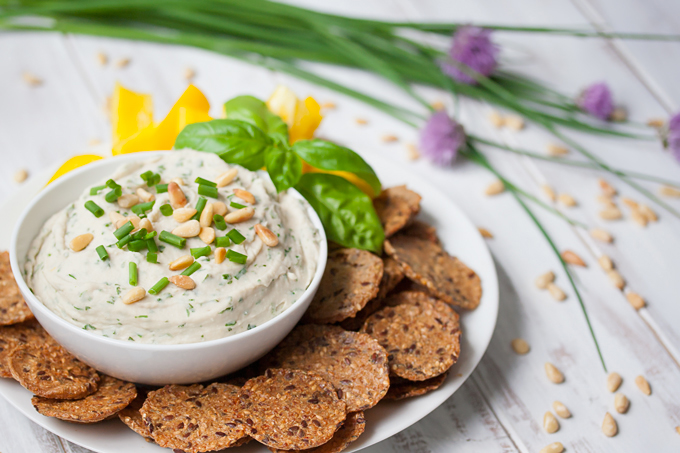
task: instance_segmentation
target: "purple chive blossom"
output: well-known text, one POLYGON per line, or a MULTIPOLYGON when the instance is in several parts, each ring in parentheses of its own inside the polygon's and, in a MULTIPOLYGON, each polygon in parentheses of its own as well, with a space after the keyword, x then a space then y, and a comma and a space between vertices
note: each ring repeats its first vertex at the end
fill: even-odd
POLYGON ((421 151, 424 156, 436 164, 444 166, 450 165, 456 157, 459 149, 464 143, 466 138, 464 130, 462 126, 452 119, 443 111, 438 111, 431 116, 421 131, 420 142, 421 151))
POLYGON ((465 65, 472 70, 484 76, 489 76, 495 69, 497 65, 497 60, 498 48, 491 40, 491 30, 473 26, 462 26, 457 29, 453 36, 452 44, 449 53, 451 60, 458 63, 442 63, 442 69, 447 75, 460 82, 468 84, 477 84, 476 80, 459 68, 460 64, 465 65))
POLYGON ((680 163, 680 112, 672 116, 669 122, 668 127, 667 144, 668 148, 675 159, 680 163))
POLYGON ((611 92, 607 84, 602 82, 591 85, 583 91, 578 101, 578 104, 581 109, 594 116, 602 120, 608 120, 614 109, 614 106, 611 92))

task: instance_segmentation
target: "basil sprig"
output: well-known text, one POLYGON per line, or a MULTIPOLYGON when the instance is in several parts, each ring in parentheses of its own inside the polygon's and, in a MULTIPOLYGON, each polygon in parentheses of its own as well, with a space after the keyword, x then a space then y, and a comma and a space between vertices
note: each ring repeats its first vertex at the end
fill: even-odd
POLYGON ((190 148, 200 151, 216 153, 226 162, 242 165, 250 170, 255 170, 265 167, 278 192, 294 187, 304 196, 320 217, 328 239, 346 247, 352 247, 380 253, 384 239, 384 231, 373 206, 371 198, 349 181, 337 175, 325 173, 312 173, 302 174, 303 161, 323 171, 351 173, 369 184, 375 194, 380 193, 381 184, 373 169, 353 150, 322 140, 303 140, 289 146, 288 126, 278 116, 270 112, 264 102, 251 96, 239 96, 225 103, 224 107, 227 118, 188 125, 180 132, 175 143, 175 149, 190 148))

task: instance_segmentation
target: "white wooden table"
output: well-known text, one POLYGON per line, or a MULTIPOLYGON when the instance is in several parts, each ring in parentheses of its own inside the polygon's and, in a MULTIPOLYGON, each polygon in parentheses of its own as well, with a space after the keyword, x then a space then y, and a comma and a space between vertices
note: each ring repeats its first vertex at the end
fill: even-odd
MULTIPOLYGON (((247 66, 223 57, 189 49, 58 34, 14 33, 0 35, 0 200, 22 188, 11 181, 15 170, 25 167, 33 175, 87 149, 91 140, 109 140, 109 123, 102 109, 116 79, 134 90, 153 93, 157 117, 162 117, 187 84, 182 75, 186 66, 196 69, 195 82, 212 101, 216 117, 222 101, 245 91, 265 98, 279 82, 288 84, 299 94, 337 103, 338 109, 328 114, 319 133, 364 153, 374 152, 400 160, 447 192, 479 226, 484 226, 496 236, 488 242, 495 257, 501 285, 501 305, 497 329, 486 356, 470 380, 444 405, 415 426, 367 450, 372 453, 413 452, 536 452, 551 442, 561 441, 569 452, 680 452, 680 436, 674 428, 680 424, 680 220, 657 209, 662 219, 644 230, 628 220, 604 223, 597 216, 598 173, 586 170, 575 170, 549 163, 535 162, 499 151, 490 154, 492 161, 503 173, 526 190, 541 196, 540 186, 547 181, 559 192, 571 193, 580 203, 568 213, 582 222, 610 230, 616 238, 613 245, 594 244, 554 216, 537 211, 561 249, 572 249, 586 259, 589 267, 575 271, 609 368, 625 378, 621 389, 632 403, 627 415, 614 412, 612 395, 605 389, 605 378, 574 294, 561 304, 533 286, 534 277, 552 268, 561 287, 568 290, 566 278, 541 234, 508 194, 488 199, 482 191, 493 178, 485 170, 466 162, 451 168, 436 168, 425 162, 407 163, 404 143, 416 141, 416 132, 355 101, 281 75, 259 71, 257 78, 243 76, 247 66), (648 307, 636 312, 600 269, 595 259, 601 252, 611 256, 631 289, 647 298, 648 307), (556 434, 546 434, 541 421, 555 399, 564 402, 573 414, 556 434), (558 386, 547 381, 542 365, 550 360, 565 373, 566 382, 558 386), (599 428, 607 410, 615 416, 620 432, 615 438, 606 438, 599 428), (126 69, 98 65, 95 53, 104 51, 111 61, 125 57, 132 60, 126 69), (509 342, 519 336, 531 344, 531 352, 523 357, 513 353, 509 342), (642 373, 652 385, 652 396, 645 396, 635 387, 634 378, 642 373), (26 70, 45 80, 41 87, 29 87, 20 77, 26 70), (388 133, 400 136, 397 144, 382 144, 380 136, 388 133), (369 124, 360 128, 353 119, 368 118, 369 124)), ((567 93, 575 93, 590 81, 609 81, 619 102, 628 107, 632 120, 644 122, 651 117, 664 117, 680 107, 680 43, 625 42, 507 33, 494 36, 503 47, 503 65, 543 81, 567 93)), ((472 2, 444 0, 346 0, 342 2, 304 0, 296 3, 340 13, 399 20, 460 20, 493 23, 594 27, 624 31, 680 33, 680 2, 670 0, 480 0, 472 2)), ((680 181, 680 167, 658 144, 579 137, 593 152, 622 168, 633 169, 680 181)), ((5 402, 0 400, 0 452, 86 452, 28 421, 5 402)), ((533 125, 520 133, 494 130, 485 119, 491 107, 464 101, 464 118, 467 129, 519 146, 542 151, 550 138, 533 125)), ((355 71, 319 68, 344 82, 410 106, 409 101, 385 82, 355 71)), ((638 194, 609 178, 624 195, 641 200, 638 194)), ((445 99, 442 94, 426 89, 423 94, 432 100, 445 99)), ((668 201, 680 210, 680 199, 668 201)))

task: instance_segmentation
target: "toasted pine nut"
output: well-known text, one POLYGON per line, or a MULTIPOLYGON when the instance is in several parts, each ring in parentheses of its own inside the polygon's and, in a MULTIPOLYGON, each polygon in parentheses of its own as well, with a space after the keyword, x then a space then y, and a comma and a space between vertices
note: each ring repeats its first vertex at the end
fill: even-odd
POLYGON ((174 229, 171 233, 184 238, 190 238, 198 236, 200 234, 201 228, 199 222, 196 220, 190 220, 183 223, 174 229))
POLYGON ((15 172, 13 178, 16 183, 21 183, 25 181, 28 177, 28 173, 26 169, 20 169, 15 172))
POLYGON ((331 110, 336 108, 337 107, 335 103, 331 101, 329 101, 322 103, 320 107, 322 108, 320 109, 326 109, 331 110))
POLYGON ((226 249, 223 247, 219 247, 214 250, 215 259, 216 264, 220 264, 225 260, 226 256, 226 249))
POLYGON ((386 143, 393 143, 398 141, 399 139, 398 137, 392 134, 386 134, 388 135, 383 135, 381 138, 382 141, 386 143))
POLYGON ((168 194, 171 205, 173 209, 177 209, 186 206, 187 200, 183 192, 177 183, 172 180, 168 185, 168 194))
POLYGON ((126 58, 122 58, 118 59, 115 63, 115 66, 118 68, 124 68, 128 66, 131 60, 130 58, 124 57, 126 58))
POLYGON ((211 244, 215 239, 215 231, 213 228, 209 227, 201 227, 201 230, 199 234, 199 238, 206 244, 211 244))
POLYGON ((170 277, 169 276, 169 281, 178 287, 187 290, 193 290, 196 286, 195 282, 189 276, 181 275, 175 275, 170 277))
POLYGON ((233 168, 221 174, 216 180, 217 187, 223 187, 228 185, 234 180, 238 173, 238 170, 235 168, 233 168))
POLYGON ((637 224, 642 227, 646 227, 648 222, 648 219, 644 216, 639 208, 635 208, 631 210, 631 220, 632 220, 637 224))
POLYGON ((139 225, 140 229, 146 229, 148 233, 149 232, 155 231, 153 225, 149 219, 148 218, 144 218, 143 220, 142 218, 139 225))
POLYGON ((554 283, 550 283, 546 286, 550 294, 554 299, 558 301, 562 301, 566 299, 567 296, 565 292, 555 284, 554 283))
POLYGON ((596 198, 597 201, 602 204, 607 208, 612 207, 617 207, 616 203, 614 202, 612 197, 610 196, 602 195, 598 195, 596 198))
POLYGON ((613 207, 609 207, 600 211, 599 214, 600 218, 604 220, 617 220, 622 218, 622 213, 621 211, 618 207, 614 206, 613 207))
POLYGON ((490 123, 497 129, 499 129, 504 126, 505 120, 501 114, 497 111, 496 110, 492 110, 487 117, 490 123))
POLYGON ((680 196, 680 189, 677 188, 672 186, 666 185, 665 185, 661 187, 659 191, 661 195, 671 197, 679 198, 680 196))
POLYGON ((548 285, 548 284, 552 283, 555 279, 555 274, 551 271, 549 271, 544 274, 543 274, 536 278, 535 283, 536 287, 540 289, 547 289, 548 285))
POLYGON ((187 221, 197 213, 196 209, 189 207, 179 208, 174 210, 172 214, 174 220, 178 222, 178 223, 182 223, 187 221))
POLYGON ((615 107, 610 114, 609 119, 610 121, 615 122, 625 122, 628 118, 628 113, 626 108, 619 106, 620 107, 615 107))
POLYGON ((445 109, 445 105, 441 100, 437 100, 430 103, 430 104, 433 109, 438 111, 443 110, 445 109))
POLYGON ((239 189, 234 189, 233 191, 236 196, 250 204, 255 204, 256 202, 255 198, 252 193, 249 192, 245 190, 239 189))
POLYGON ((616 189, 612 186, 605 180, 603 179, 599 179, 599 185, 601 189, 603 194, 610 197, 615 196, 617 193, 616 189))
POLYGON ((651 222, 655 222, 658 221, 658 217, 656 213, 647 205, 642 203, 639 207, 640 212, 647 220, 651 222))
POLYGON ((125 220, 127 218, 126 217, 119 213, 115 211, 110 211, 109 213, 109 217, 114 227, 118 228, 118 224, 121 220, 125 220))
POLYGON ((549 155, 554 156, 556 157, 565 155, 569 153, 569 149, 559 144, 551 143, 550 143, 546 147, 549 155))
POLYGON ((155 199, 155 195, 140 187, 136 191, 137 196, 142 200, 145 202, 147 202, 151 201, 155 199))
POLYGON ((530 349, 530 347, 528 343, 524 340, 520 338, 516 338, 512 340, 511 345, 514 352, 520 355, 524 355, 528 353, 530 349))
POLYGON ((98 65, 105 66, 108 62, 108 57, 105 53, 101 52, 99 52, 96 54, 97 62, 100 64, 98 65))
POLYGON ((190 67, 186 67, 184 70, 184 79, 190 81, 195 77, 195 71, 194 69, 190 67))
POLYGON ((38 86, 42 84, 43 82, 44 81, 35 75, 29 72, 24 72, 22 75, 22 79, 30 86, 38 86))
POLYGON ((355 121, 358 125, 364 125, 368 124, 368 120, 364 118, 356 118, 355 121))
POLYGON ((630 208, 633 209, 637 208, 639 205, 636 201, 630 198, 626 197, 621 197, 621 202, 623 203, 630 208))
POLYGON ((260 224, 256 224, 254 228, 256 233, 263 243, 269 247, 274 247, 278 245, 279 241, 278 237, 272 231, 266 227, 260 224))
POLYGON ((132 304, 139 301, 144 298, 146 294, 146 290, 142 287, 133 287, 123 296, 122 301, 125 304, 132 304))
POLYGON ((562 403, 559 401, 554 401, 552 405, 553 409, 559 417, 564 418, 569 418, 571 417, 571 413, 567 407, 562 403))
POLYGON ((123 219, 118 221, 116 225, 116 228, 120 228, 120 227, 130 221, 133 225, 134 229, 133 231, 137 231, 140 227, 141 220, 138 216, 134 215, 131 215, 126 217, 124 216, 123 215, 123 219))
POLYGON ((519 131, 525 128, 525 122, 523 118, 519 116, 515 115, 509 115, 505 117, 504 122, 505 127, 515 131, 519 131))
POLYGON ((213 219, 214 208, 212 203, 208 203, 204 208, 200 216, 199 221, 201 227, 205 228, 209 227, 212 223, 213 219))
POLYGON ((254 216, 254 209, 251 207, 245 207, 233 212, 229 213, 224 217, 226 222, 232 224, 238 223, 246 221, 250 219, 254 216))
POLYGON ((651 118, 653 119, 648 120, 646 124, 651 127, 659 129, 664 127, 665 123, 665 120, 661 118, 651 118))
POLYGON ((545 371, 548 378, 551 382, 558 384, 564 382, 564 376, 561 371, 550 362, 545 362, 545 371))
POLYGON ((635 382, 640 391, 644 394, 648 396, 651 395, 651 388, 647 380, 641 375, 640 375, 635 378, 635 382))
POLYGON ((543 427, 546 432, 550 434, 557 432, 560 428, 559 423, 556 418, 552 413, 548 411, 544 414, 543 423, 543 427))
POLYGON ((573 207, 577 205, 577 203, 575 199, 570 195, 565 193, 563 193, 558 196, 558 201, 567 207, 573 207))
POLYGON ((570 250, 566 250, 561 253, 561 257, 566 263, 574 265, 583 267, 587 267, 586 263, 585 263, 581 257, 574 252, 570 250))
POLYGON ((559 442, 555 442, 548 445, 541 449, 539 453, 562 453, 564 450, 563 444, 559 442))
POLYGON ((606 255, 603 255, 599 257, 598 262, 603 270, 608 271, 613 270, 614 266, 613 262, 610 257, 606 255))
POLYGON ((645 307, 646 303, 643 297, 636 293, 631 291, 630 291, 626 293, 626 297, 629 302, 634 309, 639 310, 645 307))
POLYGON ((117 202, 120 207, 123 208, 127 209, 132 207, 136 205, 140 202, 140 200, 138 196, 134 194, 124 194, 118 198, 117 202))
POLYGON ((622 393, 621 394, 620 392, 615 395, 614 406, 617 412, 622 414, 627 412, 627 411, 629 407, 629 401, 627 397, 622 393))
POLYGON ((407 143, 406 146, 406 157, 410 160, 416 160, 420 158, 420 151, 415 143, 407 143))
POLYGON ((179 177, 176 177, 171 179, 171 182, 175 182, 178 186, 182 186, 185 185, 184 181, 183 179, 179 177))
POLYGON ((220 201, 216 201, 212 203, 213 207, 214 214, 216 214, 222 216, 226 215, 227 211, 227 207, 226 204, 220 201))
POLYGON ((497 180, 489 184, 485 190, 485 194, 488 196, 492 196, 497 195, 505 191, 505 187, 502 181, 498 180, 497 180))
POLYGON ((169 270, 173 271, 180 270, 184 269, 190 266, 194 261, 193 255, 184 255, 169 263, 169 270))
POLYGON ((622 379, 619 373, 613 372, 607 376, 606 382, 607 390, 612 393, 616 392, 620 386, 622 382, 622 379))
POLYGON ((86 233, 75 237, 71 240, 70 244, 70 248, 75 252, 81 251, 88 246, 93 239, 93 235, 90 233, 86 233))
POLYGON ((611 437, 615 436, 618 432, 618 428, 616 422, 608 411, 605 415, 602 426, 602 431, 607 437, 611 437))
POLYGON ((545 184, 541 186, 541 189, 547 198, 552 202, 556 201, 556 194, 554 190, 551 186, 545 184))
POLYGON ((607 231, 602 229, 594 229, 590 230, 591 237, 592 237, 597 240, 602 242, 609 243, 613 242, 613 238, 611 234, 607 231))
POLYGON ((624 279, 619 272, 613 269, 606 272, 610 280, 615 287, 621 290, 625 287, 625 281, 624 279))
POLYGON ((492 233, 488 230, 487 229, 482 227, 478 227, 478 230, 482 237, 484 238, 491 239, 494 237, 492 233))

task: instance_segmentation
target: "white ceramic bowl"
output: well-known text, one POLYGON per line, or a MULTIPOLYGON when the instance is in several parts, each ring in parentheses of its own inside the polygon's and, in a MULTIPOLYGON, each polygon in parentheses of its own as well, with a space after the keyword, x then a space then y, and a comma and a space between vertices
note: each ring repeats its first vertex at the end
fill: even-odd
POLYGON ((10 248, 11 264, 15 278, 27 303, 37 319, 49 334, 65 348, 85 363, 106 374, 132 382, 154 385, 194 383, 212 379, 235 371, 255 361, 277 345, 293 328, 307 309, 317 290, 326 265, 327 255, 326 237, 321 222, 313 209, 309 208, 309 215, 314 225, 319 229, 321 242, 318 268, 310 285, 302 296, 283 313, 251 330, 221 339, 191 344, 169 345, 139 344, 102 337, 79 328, 62 319, 44 306, 31 292, 22 275, 26 255, 31 243, 49 217, 80 196, 84 189, 108 178, 119 166, 132 161, 148 160, 165 152, 145 152, 114 157, 95 162, 67 174, 43 189, 40 193, 25 209, 15 227, 10 248))

